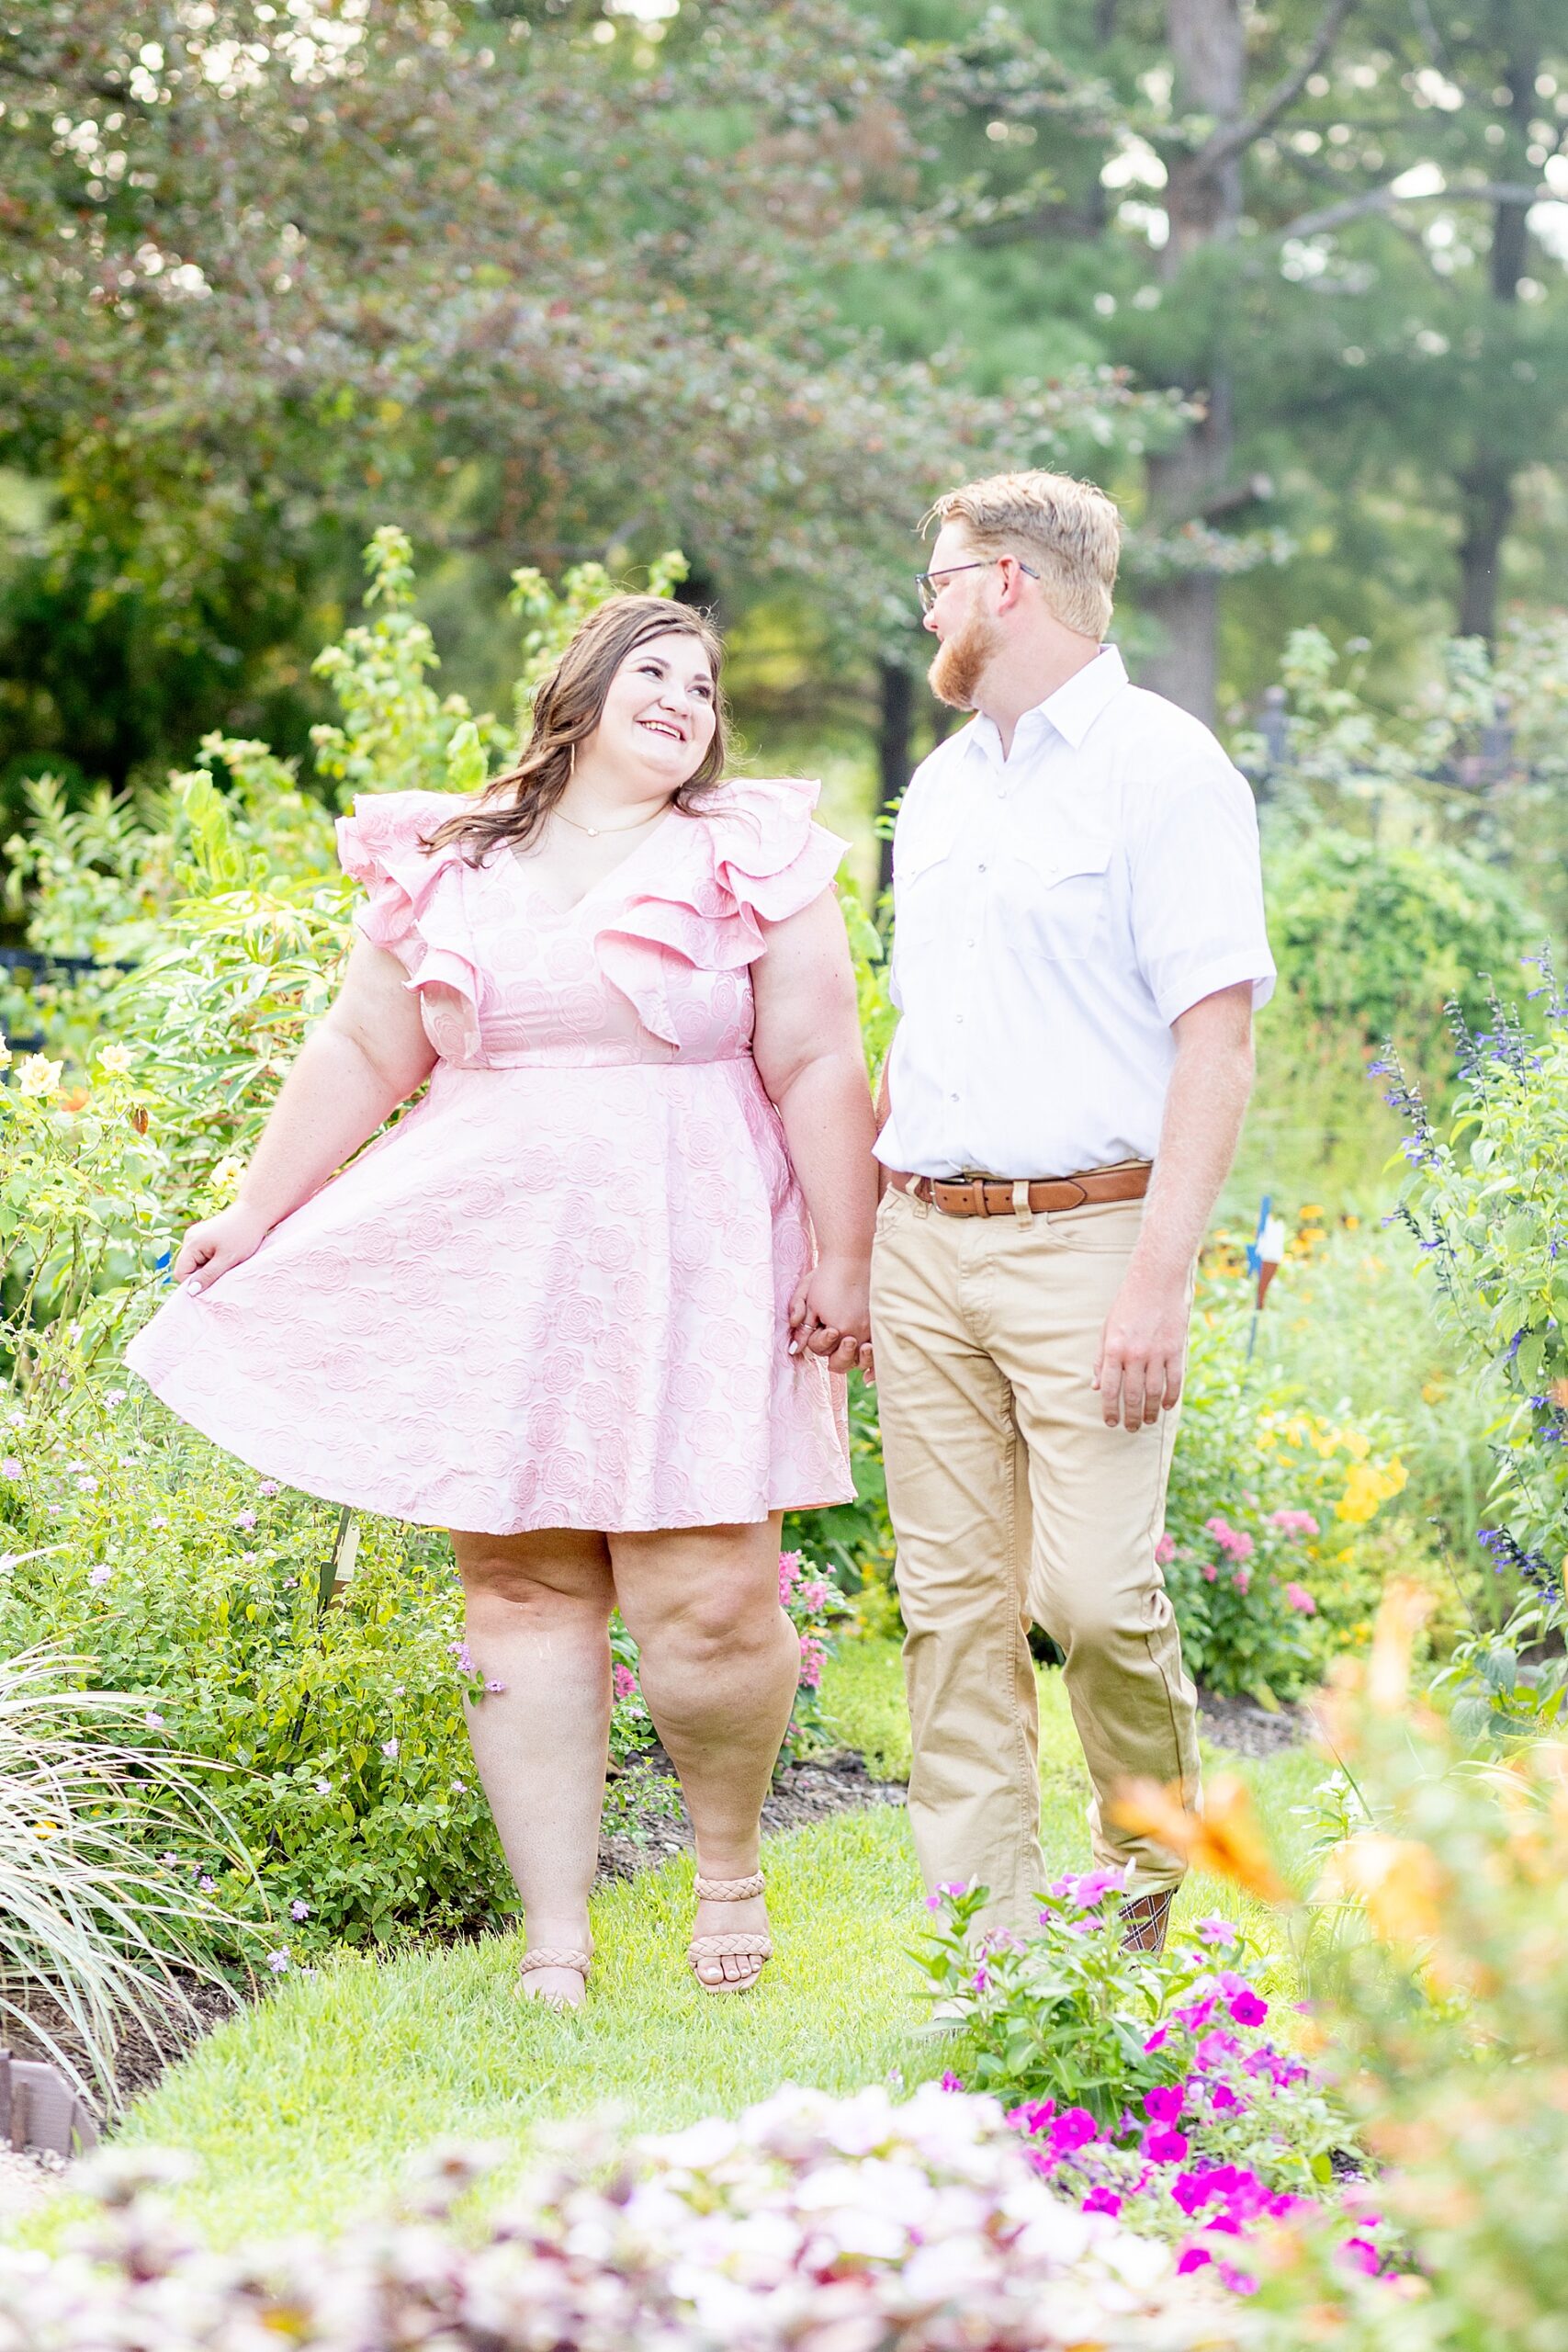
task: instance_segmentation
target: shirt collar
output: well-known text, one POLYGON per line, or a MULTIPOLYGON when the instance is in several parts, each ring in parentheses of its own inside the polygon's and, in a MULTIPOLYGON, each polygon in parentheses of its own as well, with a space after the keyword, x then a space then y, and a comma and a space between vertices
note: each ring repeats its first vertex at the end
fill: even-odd
MULTIPOLYGON (((1074 751, 1080 749, 1093 725, 1129 678, 1119 648, 1107 644, 1065 684, 1021 717, 1014 741, 1026 731, 1037 733, 1042 722, 1053 729, 1074 751)), ((976 718, 971 739, 985 752, 994 765, 1001 766, 1000 738, 993 721, 982 717, 976 718)))

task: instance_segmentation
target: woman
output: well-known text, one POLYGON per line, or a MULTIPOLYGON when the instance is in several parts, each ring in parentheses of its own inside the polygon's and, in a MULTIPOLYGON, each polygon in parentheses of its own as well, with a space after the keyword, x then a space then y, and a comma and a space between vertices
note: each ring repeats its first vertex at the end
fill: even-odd
POLYGON ((611 1699, 607 1621, 615 1603, 641 1648, 641 1690, 682 1782, 696 1840, 699 1903, 690 1961, 707 1991, 746 1990, 771 1954, 758 1861, 760 1813, 797 1687, 798 1644, 778 1601, 780 1515, 851 1498, 841 1377, 868 1337, 868 1266, 874 1203, 871 1115, 844 927, 829 888, 843 845, 810 821, 817 787, 798 782, 726 782, 717 638, 699 616, 659 598, 618 596, 585 622, 537 694, 531 740, 518 766, 473 799, 416 791, 360 797, 339 829, 343 863, 371 891, 340 994, 295 1063, 231 1206, 189 1229, 174 1269, 182 1287, 130 1347, 127 1359, 186 1420, 265 1473, 332 1499, 452 1531, 473 1659, 491 1690, 469 1713, 471 1743, 526 1916, 525 1991, 572 2007, 583 1999, 611 1699), (428 1079, 425 1097, 360 1158, 359 1147, 428 1079))

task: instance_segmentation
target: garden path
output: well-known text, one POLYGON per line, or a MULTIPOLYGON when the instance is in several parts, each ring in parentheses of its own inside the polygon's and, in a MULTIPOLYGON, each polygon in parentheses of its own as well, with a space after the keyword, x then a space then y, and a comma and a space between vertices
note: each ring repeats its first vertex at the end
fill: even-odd
MULTIPOLYGON (((207 2038, 130 2113, 122 2141, 186 2149, 197 2159, 197 2176, 177 2194, 180 2211, 219 2244, 308 2229, 329 2233, 388 2197, 414 2152, 450 2136, 510 2143, 491 2193, 516 2177, 541 2127, 617 2109, 630 2128, 659 2131, 740 2107, 792 2079, 842 2092, 898 2074, 908 2086, 947 2064, 952 2046, 919 2039, 919 1976, 907 1955, 923 1916, 907 1820, 900 1808, 875 1806, 771 1838, 764 1848, 778 1955, 758 1994, 730 2000, 702 1995, 682 1965, 692 1908, 691 1863, 686 1855, 601 1889, 592 1906, 598 1961, 587 2014, 564 2018, 516 1998, 514 1944, 501 1938, 379 1962, 349 1958, 292 1981, 207 2038)), ((889 1645, 854 1644, 830 1668, 826 1710, 840 1736, 894 1774, 908 1764, 896 1650, 889 1645)), ((1082 1812, 1088 1787, 1057 1674, 1043 1673, 1042 1786, 1047 1854, 1056 1867, 1081 1867, 1088 1858, 1082 1812)), ((1300 1748, 1241 1765, 1289 1846, 1290 1813, 1322 1774, 1321 1759, 1300 1748)), ((1183 1891, 1181 1917, 1235 1907, 1232 1892, 1199 1880, 1183 1891)), ((76 2202, 67 2194, 21 2226, 27 2238, 52 2242, 76 2202)))

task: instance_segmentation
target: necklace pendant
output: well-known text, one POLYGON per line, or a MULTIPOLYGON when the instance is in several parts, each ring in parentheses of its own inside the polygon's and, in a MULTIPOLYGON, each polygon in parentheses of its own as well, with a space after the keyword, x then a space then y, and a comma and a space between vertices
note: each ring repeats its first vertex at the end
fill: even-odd
POLYGON ((600 830, 597 826, 589 826, 584 829, 590 838, 598 838, 600 830))

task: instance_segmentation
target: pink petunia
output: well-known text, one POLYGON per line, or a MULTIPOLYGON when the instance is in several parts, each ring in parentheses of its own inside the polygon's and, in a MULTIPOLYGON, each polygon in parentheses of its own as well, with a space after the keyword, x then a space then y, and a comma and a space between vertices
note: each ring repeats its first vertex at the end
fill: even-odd
POLYGON ((1181 2086, 1165 2086, 1153 2088, 1144 2095, 1145 2113, 1150 2122, 1158 2125, 1174 2125, 1180 2116, 1184 2103, 1184 2091, 1181 2086))
POLYGON ((1081 2211, 1087 2213, 1103 2213, 1114 2218, 1121 2213, 1123 2199, 1117 2192, 1103 2184, 1099 2184, 1090 2189, 1082 2201, 1081 2211))
POLYGON ((1169 2126, 1156 2126, 1145 2132, 1140 2143, 1140 2152, 1155 2163, 1183 2163, 1188 2155, 1190 2143, 1187 2135, 1169 2126))
POLYGON ((1196 1932, 1201 1941, 1210 1944, 1226 1944, 1234 1942, 1237 1938, 1238 1930, 1235 1924, 1215 1916, 1199 1922, 1196 1932))
POLYGON ((1177 2264, 1178 2276, 1189 2274, 1212 2264, 1214 2257, 1208 2249, 1198 2245, 1190 2245, 1182 2251, 1177 2264))
POLYGON ((1231 2016, 1236 2024, 1246 2027, 1255 2027, 1262 2024, 1268 2016, 1269 2007, 1268 2002, 1249 1987, 1231 1998, 1229 2005, 1231 2016))

